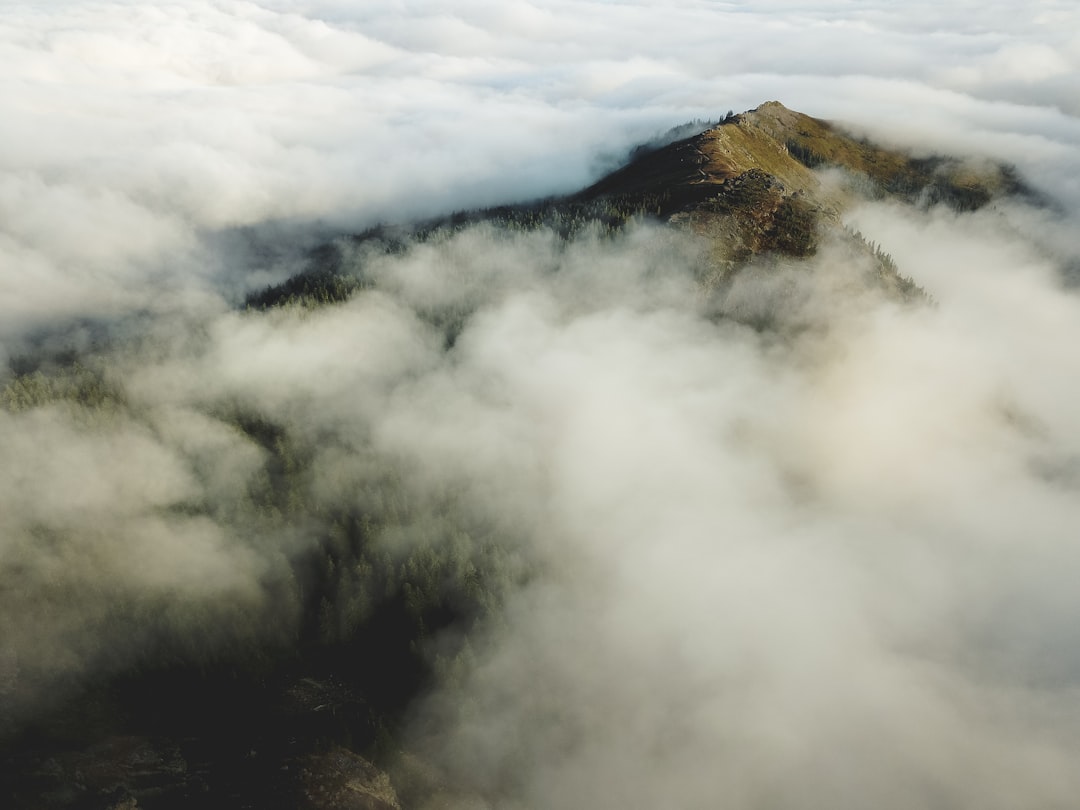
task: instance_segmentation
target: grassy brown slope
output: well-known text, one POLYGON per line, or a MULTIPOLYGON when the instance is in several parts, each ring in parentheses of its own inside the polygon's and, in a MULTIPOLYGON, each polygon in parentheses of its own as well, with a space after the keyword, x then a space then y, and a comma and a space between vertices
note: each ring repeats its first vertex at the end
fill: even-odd
POLYGON ((833 166, 867 177, 879 194, 900 197, 913 202, 921 196, 929 203, 943 202, 961 210, 971 210, 986 204, 996 195, 1021 192, 1023 187, 1009 168, 988 162, 976 163, 938 156, 918 157, 882 147, 847 133, 832 123, 789 110, 778 102, 771 101, 740 117, 744 122, 782 144, 789 155, 808 167, 833 166))
POLYGON ((678 213, 728 190, 730 181, 754 169, 770 175, 789 195, 797 192, 824 209, 839 211, 845 203, 841 197, 823 190, 814 168, 825 166, 838 167, 868 180, 877 193, 913 200, 921 193, 931 192, 930 202, 943 201, 960 208, 979 207, 997 194, 1018 191, 1020 186, 1008 168, 990 164, 976 165, 942 157, 916 157, 851 136, 833 124, 788 109, 773 100, 706 131, 653 152, 612 173, 581 193, 580 197, 588 199, 607 196, 666 193, 672 201, 668 214, 678 213))
MULTIPOLYGON (((916 204, 945 203, 961 210, 978 208, 1001 194, 1026 191, 1007 168, 990 164, 976 165, 942 157, 916 157, 878 146, 841 130, 837 125, 790 110, 774 100, 739 115, 732 115, 716 126, 656 148, 643 146, 629 164, 575 195, 459 213, 407 227, 378 227, 351 238, 354 245, 366 244, 377 252, 400 252, 413 240, 422 241, 482 222, 507 231, 528 231, 546 227, 565 240, 584 233, 613 234, 642 217, 656 218, 706 238, 710 260, 704 276, 706 285, 718 284, 755 258, 785 261, 814 256, 826 236, 853 241, 852 247, 876 268, 872 282, 908 296, 914 286, 900 275, 887 256, 843 229, 842 214, 846 207, 862 199, 889 197, 916 204), (840 171, 824 181, 818 167, 834 167, 840 171)), ((247 305, 260 308, 290 303, 308 306, 344 300, 370 281, 342 274, 333 250, 312 258, 312 267, 304 274, 249 296, 247 305)))
MULTIPOLYGON (((791 110, 773 100, 698 134, 641 157, 582 192, 578 199, 663 199, 664 206, 648 206, 662 217, 709 239, 717 279, 722 279, 757 255, 774 255, 802 258, 815 254, 823 233, 842 232, 841 213, 859 196, 894 197, 910 202, 945 203, 962 210, 978 208, 1000 194, 1019 190, 1019 184, 1006 168, 994 165, 975 166, 947 158, 917 158, 849 135, 833 124, 791 110), (824 185, 814 168, 834 167, 849 173, 853 183, 824 185)), ((894 266, 881 265, 879 276, 889 279, 897 273, 894 266)))
POLYGON ((789 153, 783 139, 758 124, 753 112, 733 117, 711 129, 648 154, 604 178, 581 193, 584 198, 633 194, 652 194, 662 189, 676 198, 693 204, 723 191, 728 182, 751 170, 762 170, 791 191, 817 190, 819 183, 813 173, 789 153))

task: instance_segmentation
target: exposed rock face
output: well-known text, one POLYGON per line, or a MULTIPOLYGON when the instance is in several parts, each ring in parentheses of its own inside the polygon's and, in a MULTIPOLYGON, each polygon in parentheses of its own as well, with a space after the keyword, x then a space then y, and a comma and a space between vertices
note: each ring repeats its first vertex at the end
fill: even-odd
POLYGON ((297 806, 300 810, 401 810, 401 805, 388 776, 362 757, 344 748, 335 748, 328 752, 305 757, 300 764, 300 799, 297 806))

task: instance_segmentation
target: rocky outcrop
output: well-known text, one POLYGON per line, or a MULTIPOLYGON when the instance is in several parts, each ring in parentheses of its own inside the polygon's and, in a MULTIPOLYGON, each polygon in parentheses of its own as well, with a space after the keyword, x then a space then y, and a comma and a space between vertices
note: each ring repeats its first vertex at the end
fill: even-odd
POLYGON ((387 774, 362 757, 344 748, 335 748, 325 753, 309 755, 300 762, 300 793, 297 810, 401 810, 400 802, 387 774))

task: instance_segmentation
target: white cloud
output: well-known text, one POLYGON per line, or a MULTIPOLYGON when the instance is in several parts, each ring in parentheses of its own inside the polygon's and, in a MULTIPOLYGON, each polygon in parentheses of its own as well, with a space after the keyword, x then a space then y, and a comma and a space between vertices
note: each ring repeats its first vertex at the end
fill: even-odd
MULTIPOLYGON (((1078 302, 1060 295, 1048 266, 1001 231, 993 217, 951 222, 874 207, 856 218, 926 256, 924 284, 940 277, 944 295, 937 309, 905 309, 842 297, 810 316, 829 326, 776 346, 747 329, 705 321, 673 266, 667 293, 642 295, 643 269, 628 245, 609 254, 623 274, 589 257, 581 278, 493 294, 459 340, 451 366, 404 386, 377 435, 384 446, 409 455, 430 474, 473 483, 480 502, 536 533, 533 544, 553 572, 512 600, 511 616, 460 690, 434 696, 416 731, 455 776, 487 793, 495 804, 516 800, 529 807, 624 806, 632 797, 653 804, 756 806, 763 801, 859 806, 868 795, 887 807, 906 807, 935 796, 946 806, 1010 807, 1018 795, 1064 805, 1075 788, 1076 663, 1068 621, 1078 606, 1061 568, 1077 560, 1075 482, 1050 472, 1077 455, 1071 358, 1078 302), (613 281, 600 298, 579 300, 591 274, 613 281), (986 277, 986 289, 964 297, 978 276, 986 277)), ((825 254, 819 260, 841 273, 838 257, 825 254)), ((573 250, 561 266, 578 267, 573 250)))
MULTIPOLYGON (((909 3, 881 7, 841 4, 572 3, 552 2, 377 4, 234 2, 185 4, 58 2, 42 8, 10 3, 3 11, 0 47, 5 57, 3 186, 35 184, 42 190, 21 202, 21 217, 52 221, 49 251, 38 256, 57 278, 84 274, 68 257, 89 248, 89 258, 148 264, 170 262, 176 242, 165 242, 153 258, 138 246, 155 234, 199 231, 276 219, 323 219, 345 226, 574 189, 592 179, 598 152, 614 153, 681 119, 717 116, 774 98, 814 114, 839 118, 904 141, 1002 156, 1034 171, 1043 185, 1075 195, 1077 129, 1071 116, 1051 121, 1055 108, 1076 113, 1074 9, 1055 3, 1019 20, 1011 4, 909 3), (92 244, 79 211, 55 210, 55 189, 95 207, 92 244)), ((123 273, 121 284, 103 290, 153 295, 123 273)), ((4 222, 9 239, 26 242, 17 222, 4 222)), ((187 277, 194 267, 181 264, 173 277, 187 277)), ((7 268, 21 261, 18 252, 3 257, 7 268)), ((5 321, 16 317, 16 304, 7 304, 5 321)))
MULTIPOLYGON (((17 637, 26 666, 65 672, 92 666, 96 644, 121 645, 107 622, 110 599, 177 590, 189 599, 230 599, 266 611, 263 573, 278 570, 297 538, 274 538, 256 554, 232 509, 261 467, 264 450, 205 413, 207 403, 231 402, 275 417, 315 445, 314 495, 330 505, 351 497, 358 446, 416 466, 417 488, 454 481, 484 510, 520 530, 552 574, 512 598, 506 633, 493 630, 461 692, 435 696, 416 722, 448 770, 475 786, 533 807, 656 805, 958 807, 1072 806, 1077 790, 1076 497, 1080 450, 1077 298, 1058 283, 1061 261, 1075 259, 1080 190, 1079 12, 1072 2, 931 3, 492 2, 202 2, 181 4, 65 1, 0 6, 0 355, 17 352, 40 326, 154 311, 134 345, 106 356, 133 409, 88 425, 66 408, 0 416, 0 566, 33 570, 24 593, 55 610, 20 624, 16 598, 0 593, 0 638, 17 637), (632 144, 683 120, 745 109, 771 98, 903 147, 1010 160, 1059 210, 1004 206, 972 217, 868 205, 850 218, 939 300, 937 309, 907 311, 866 296, 843 307, 799 277, 748 277, 721 302, 700 302, 688 273, 697 247, 643 230, 604 248, 587 240, 563 251, 546 235, 499 240, 482 228, 372 264, 380 289, 322 313, 228 313, 220 297, 287 272, 301 248, 327 230, 574 190, 632 144), (769 298, 815 329, 777 342, 706 312, 769 298), (417 313, 435 306, 475 311, 450 354, 417 313), (185 516, 190 500, 215 506, 213 520, 185 516)), ((838 296, 854 271, 826 249, 818 276, 838 296)))

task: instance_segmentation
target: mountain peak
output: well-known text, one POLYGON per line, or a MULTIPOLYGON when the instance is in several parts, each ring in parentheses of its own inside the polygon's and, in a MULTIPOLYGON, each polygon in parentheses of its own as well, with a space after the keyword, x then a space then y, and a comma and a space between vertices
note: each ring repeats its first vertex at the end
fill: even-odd
POLYGON ((963 161, 941 157, 917 158, 904 152, 879 146, 845 131, 839 125, 789 109, 778 101, 768 101, 749 111, 730 117, 700 133, 643 154, 582 192, 583 197, 664 192, 679 206, 690 207, 710 195, 720 185, 751 170, 762 170, 774 178, 790 192, 815 195, 823 207, 839 210, 845 206, 844 198, 822 196, 820 178, 812 169, 829 166, 866 179, 876 186, 875 193, 913 200, 929 189, 931 202, 943 201, 961 208, 977 208, 999 192, 1018 191, 1015 179, 1005 167, 984 165, 975 168, 963 161))
POLYGON ((731 117, 697 135, 676 142, 641 157, 582 192, 586 197, 665 190, 676 199, 691 203, 707 196, 718 186, 752 169, 762 169, 793 190, 819 185, 811 171, 788 153, 783 141, 777 137, 786 130, 795 130, 801 114, 792 112, 778 102, 768 102, 755 110, 731 117))
MULTIPOLYGON (((644 215, 701 237, 708 251, 700 279, 707 288, 721 285, 756 259, 758 267, 813 256, 825 240, 845 245, 866 260, 868 284, 882 286, 903 298, 922 297, 918 286, 901 275, 888 255, 843 225, 844 210, 860 200, 890 198, 917 205, 943 203, 962 210, 978 208, 1000 194, 1023 190, 1013 174, 1005 167, 938 157, 919 157, 882 147, 848 133, 841 126, 791 110, 778 101, 768 101, 749 111, 730 116, 702 131, 689 124, 672 130, 693 135, 635 149, 629 163, 575 195, 455 214, 402 228, 379 226, 351 238, 356 245, 371 240, 392 250, 402 249, 410 238, 425 239, 443 229, 481 222, 516 230, 549 227, 565 239, 590 224, 611 232, 644 215)), ((320 303, 347 299, 361 282, 339 274, 340 252, 334 247, 313 260, 312 270, 248 297, 248 305, 265 308, 287 300, 320 303)))
POLYGON ((729 117, 703 132, 645 153, 578 195, 585 199, 611 198, 651 201, 645 207, 673 224, 680 225, 709 238, 721 277, 760 253, 804 257, 814 253, 824 232, 842 230, 842 211, 859 199, 890 197, 917 204, 944 203, 963 210, 978 208, 999 194, 1019 191, 1019 185, 1009 169, 996 165, 977 166, 952 158, 922 157, 888 149, 852 135, 838 125, 791 110, 778 101, 768 101, 749 111, 729 117), (819 168, 838 170, 838 182, 824 183, 819 168))

